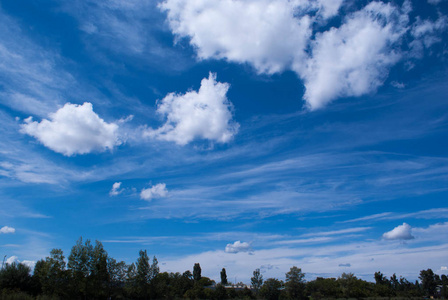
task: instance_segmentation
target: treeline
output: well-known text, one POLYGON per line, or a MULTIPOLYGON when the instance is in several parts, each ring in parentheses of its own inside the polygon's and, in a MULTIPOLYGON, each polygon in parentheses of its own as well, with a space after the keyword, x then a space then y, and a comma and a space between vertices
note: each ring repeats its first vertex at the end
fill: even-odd
POLYGON ((211 279, 201 275, 201 268, 198 263, 193 266, 193 273, 188 270, 183 273, 160 272, 156 256, 151 261, 146 251, 141 250, 137 261, 129 265, 122 261, 118 262, 108 255, 101 242, 96 241, 94 246, 89 240, 83 241, 81 237, 72 248, 67 260, 61 249, 53 249, 48 257, 37 262, 32 275, 29 266, 19 263, 5 264, 0 271, 0 300, 23 300, 34 299, 38 300, 73 299, 223 299, 294 299, 305 300, 346 298, 393 297, 413 298, 430 297, 446 299, 448 295, 447 290, 448 280, 446 275, 439 276, 430 269, 420 271, 420 281, 410 282, 402 277, 398 278, 395 274, 389 278, 377 271, 374 276, 375 283, 362 280, 351 273, 344 273, 338 278, 320 278, 307 282, 301 269, 294 266, 286 274, 284 282, 275 278, 264 279, 259 269, 254 270, 250 286, 228 284, 226 270, 222 269, 220 282, 217 284, 211 279))

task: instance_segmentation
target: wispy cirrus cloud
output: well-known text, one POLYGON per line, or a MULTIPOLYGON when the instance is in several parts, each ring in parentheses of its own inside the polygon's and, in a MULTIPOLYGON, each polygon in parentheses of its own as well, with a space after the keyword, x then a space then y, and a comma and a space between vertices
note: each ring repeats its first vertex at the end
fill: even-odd
POLYGON ((0 78, 2 82, 2 89, 0 92, 0 98, 3 104, 19 112, 29 113, 40 116, 44 116, 60 103, 60 95, 67 87, 74 87, 74 79, 72 75, 64 70, 60 67, 62 59, 58 53, 43 47, 37 44, 24 34, 18 22, 9 16, 0 8, 0 32, 2 36, 0 43, 0 60, 3 62, 0 65, 0 78))
POLYGON ((433 208, 435 209, 424 210, 413 212, 408 213, 392 212, 386 212, 375 214, 354 219, 348 220, 341 222, 342 223, 356 222, 371 221, 388 220, 407 219, 411 218, 420 219, 443 219, 448 217, 448 208, 433 208))
MULTIPOLYGON (((401 155, 397 156, 389 153, 369 152, 348 152, 343 154, 324 153, 275 161, 264 164, 233 166, 229 169, 223 168, 208 177, 207 184, 198 185, 193 178, 172 181, 171 197, 150 207, 142 207, 136 214, 153 218, 179 218, 193 215, 198 218, 221 218, 226 219, 244 215, 255 215, 262 217, 285 214, 306 214, 312 212, 336 211, 360 205, 366 202, 391 200, 397 197, 421 195, 421 193, 432 193, 444 188, 444 177, 439 175, 445 172, 446 167, 439 158, 430 158, 408 157, 405 161, 401 155), (399 181, 389 180, 393 176, 406 178, 399 181), (429 175, 424 170, 430 170, 435 174, 429 175), (165 211, 170 211, 169 216, 165 211), (212 216, 208 211, 213 211, 212 216)), ((381 213, 369 219, 390 217, 387 213, 381 213)), ((368 220, 362 219, 354 221, 368 220)))
POLYGON ((77 21, 83 43, 91 55, 101 63, 121 69, 115 59, 126 60, 133 63, 138 60, 139 64, 149 65, 153 68, 176 71, 184 70, 192 64, 189 58, 181 51, 172 47, 172 42, 166 42, 163 36, 169 34, 163 23, 163 17, 157 7, 157 1, 145 0, 136 2, 124 1, 118 1, 98 2, 89 0, 81 2, 65 2, 61 3, 60 9, 74 17, 77 21))

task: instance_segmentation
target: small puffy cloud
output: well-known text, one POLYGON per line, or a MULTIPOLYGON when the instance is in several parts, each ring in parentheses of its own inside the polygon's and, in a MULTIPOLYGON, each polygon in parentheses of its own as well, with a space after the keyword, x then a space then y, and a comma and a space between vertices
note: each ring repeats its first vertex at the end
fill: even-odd
POLYGON ((12 257, 8 257, 5 262, 8 264, 11 264, 15 262, 17 263, 21 261, 19 261, 17 256, 10 256, 12 257))
POLYGON ((225 252, 228 253, 229 253, 250 252, 252 249, 250 244, 246 242, 237 241, 232 244, 227 244, 225 248, 225 252))
POLYGON ((410 225, 406 223, 403 223, 403 224, 396 227, 392 230, 383 234, 383 239, 388 240, 407 240, 414 239, 414 237, 412 234, 412 229, 410 225))
POLYGON ((29 267, 30 267, 31 270, 33 270, 36 264, 36 261, 32 261, 26 260, 20 261, 17 256, 10 256, 5 262, 6 264, 19 263, 23 264, 29 267))
POLYGON ((441 266, 440 271, 446 271, 444 272, 448 271, 448 267, 446 266, 441 266))
POLYGON ((159 183, 149 188, 143 189, 142 190, 140 194, 141 199, 148 201, 150 201, 154 198, 162 198, 167 197, 168 193, 168 191, 165 183, 159 183))
POLYGON ((182 94, 177 94, 171 93, 161 100, 156 112, 166 118, 166 123, 158 129, 149 129, 145 131, 144 136, 169 141, 173 141, 180 145, 184 145, 198 138, 224 143, 229 142, 237 132, 240 125, 232 120, 232 105, 227 99, 226 94, 229 88, 229 84, 216 82, 216 74, 210 73, 209 78, 204 78, 201 82, 201 86, 198 92, 192 91, 182 94))
POLYGON ((339 267, 351 267, 351 264, 349 263, 345 263, 343 264, 339 264, 339 267))
POLYGON ((112 188, 109 193, 110 196, 116 196, 123 192, 123 189, 120 190, 121 184, 123 183, 119 182, 115 182, 112 187, 112 188))
POLYGON ((390 83, 391 85, 392 86, 398 89, 401 89, 405 88, 405 84, 400 82, 394 81, 390 83))
POLYGON ((44 145, 54 151, 62 154, 68 156, 79 154, 84 154, 96 151, 102 152, 108 149, 112 149, 121 143, 118 137, 118 125, 114 123, 107 123, 97 115, 94 111, 91 103, 86 102, 82 105, 72 104, 68 103, 54 113, 50 114, 49 120, 44 119, 40 122, 32 121, 32 117, 27 118, 20 131, 36 138, 44 145))
POLYGON ((16 229, 8 226, 5 226, 0 229, 0 233, 5 234, 15 233, 16 230, 14 230, 16 229))

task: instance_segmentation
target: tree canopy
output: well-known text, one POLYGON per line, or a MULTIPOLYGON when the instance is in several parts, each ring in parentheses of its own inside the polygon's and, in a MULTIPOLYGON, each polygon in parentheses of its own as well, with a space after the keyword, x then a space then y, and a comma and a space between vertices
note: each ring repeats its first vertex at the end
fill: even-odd
POLYGON ((94 245, 88 240, 80 238, 72 248, 67 259, 61 249, 53 249, 47 257, 36 262, 33 275, 29 266, 19 263, 6 264, 0 271, 0 299, 39 299, 91 299, 95 300, 118 299, 234 299, 293 299, 354 298, 384 297, 419 298, 423 296, 447 299, 448 293, 447 289, 448 279, 445 274, 437 275, 430 269, 420 271, 419 282, 410 282, 405 278, 394 274, 389 278, 378 270, 371 278, 376 282, 369 282, 358 278, 352 273, 342 273, 339 278, 318 278, 307 282, 301 268, 294 266, 285 274, 285 282, 276 278, 264 279, 260 268, 254 269, 250 287, 241 283, 236 286, 228 285, 226 269, 222 268, 220 273, 221 283, 217 284, 209 278, 202 275, 200 263, 194 263, 193 272, 187 270, 182 273, 160 272, 157 258, 153 256, 151 264, 147 250, 140 250, 136 261, 129 264, 110 257, 100 241, 95 241, 94 245))

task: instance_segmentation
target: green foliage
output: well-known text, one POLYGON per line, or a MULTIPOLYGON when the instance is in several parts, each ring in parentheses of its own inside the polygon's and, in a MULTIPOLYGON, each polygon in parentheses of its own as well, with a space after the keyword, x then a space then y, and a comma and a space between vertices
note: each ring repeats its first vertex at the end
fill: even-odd
MULTIPOLYGON (((387 279, 380 271, 374 273, 375 284, 374 291, 376 296, 384 297, 388 297, 395 296, 395 291, 392 285, 392 282, 387 279)), ((395 274, 391 277, 391 281, 392 280, 394 285, 398 285, 398 279, 397 279, 395 274)))
POLYGON ((302 269, 295 267, 297 266, 293 266, 290 270, 290 271, 286 273, 286 282, 285 286, 287 295, 289 299, 304 299, 306 298, 305 293, 305 278, 304 280, 305 274, 300 270, 302 269))
MULTIPOLYGON (((308 299, 312 300, 329 299, 420 299, 424 295, 434 296, 436 285, 440 285, 439 297, 448 298, 448 279, 445 274, 440 277, 429 269, 420 271, 421 285, 417 280, 414 284, 402 277, 398 278, 395 273, 389 279, 380 272, 374 274, 375 284, 357 278, 353 273, 344 273, 338 278, 319 278, 305 283, 305 275, 300 268, 293 266, 286 274, 286 283, 274 278, 270 278, 264 282, 259 268, 255 270, 251 279, 252 289, 236 287, 229 288, 221 284, 216 285, 210 278, 201 276, 201 268, 199 263, 195 263, 193 274, 188 270, 183 273, 160 273, 157 258, 154 256, 150 265, 147 250, 141 250, 136 262, 129 265, 122 261, 118 262, 108 255, 101 242, 96 241, 94 246, 87 240, 80 238, 72 248, 67 263, 61 249, 53 249, 48 257, 37 262, 32 277, 28 266, 19 263, 7 264, 0 272, 0 300, 31 299, 39 300, 84 299, 94 300, 119 299, 209 299, 213 300, 228 299, 280 299, 308 299)), ((226 271, 224 267, 221 272, 221 283, 227 282, 226 271)))
POLYGON ((199 263, 195 263, 194 265, 193 272, 193 277, 195 281, 199 281, 201 278, 201 268, 199 263))
POLYGON ((45 258, 45 260, 40 260, 36 263, 33 276, 37 282, 39 282, 42 291, 45 295, 58 297, 59 296, 64 297, 67 291, 66 287, 69 280, 67 271, 66 266, 65 258, 61 249, 54 249, 50 251, 50 256, 45 258))
POLYGON ((254 289, 256 294, 258 294, 258 292, 263 284, 263 277, 260 271, 261 270, 257 268, 257 269, 253 271, 253 277, 251 277, 251 284, 253 288, 254 289))
POLYGON ((91 273, 92 265, 93 247, 90 242, 90 240, 86 240, 84 244, 81 236, 76 243, 72 248, 70 254, 68 258, 68 264, 67 264, 70 275, 71 281, 71 295, 78 295, 81 297, 86 298, 89 293, 89 284, 88 277, 91 273))
POLYGON ((20 291, 13 291, 6 289, 2 289, 0 295, 0 300, 34 300, 34 297, 30 295, 27 293, 20 291))
POLYGON ((154 255, 153 259, 151 267, 150 265, 149 279, 150 281, 158 275, 160 271, 158 264, 158 261, 156 257, 154 255))
POLYGON ((32 278, 30 274, 31 270, 29 267, 21 263, 12 262, 14 263, 4 265, 3 269, 0 270, 0 290, 13 290, 26 292, 32 290, 32 278))
POLYGON ((219 300, 223 300, 228 298, 227 291, 225 287, 221 284, 218 284, 215 290, 215 299, 219 300))
POLYGON ((367 297, 372 294, 373 284, 362 280, 357 278, 353 273, 343 273, 338 279, 339 284, 344 298, 358 298, 356 299, 367 297))
POLYGON ((338 298, 342 297, 342 291, 339 284, 335 278, 323 278, 319 277, 315 280, 307 283, 307 294, 310 295, 313 299, 330 298, 338 298))
POLYGON ((221 280, 221 284, 223 285, 227 285, 228 281, 227 280, 226 270, 227 269, 223 268, 220 274, 221 280))
POLYGON ((92 291, 91 295, 95 298, 105 298, 109 294, 109 290, 111 279, 108 267, 108 255, 103 246, 101 242, 97 241, 92 253, 91 262, 91 269, 89 277, 89 284, 92 285, 92 291))
POLYGON ((278 300, 280 296, 281 292, 284 287, 284 286, 283 282, 277 279, 273 278, 270 278, 265 281, 260 290, 260 296, 267 300, 278 300))
POLYGON ((139 296, 146 299, 147 297, 149 287, 150 277, 150 269, 149 258, 146 250, 140 250, 139 255, 139 257, 137 261, 137 273, 135 279, 136 286, 137 290, 139 296))
POLYGON ((428 269, 426 270, 422 270, 421 269, 419 278, 421 281, 422 285, 422 289, 425 295, 428 296, 433 296, 435 293, 437 282, 436 277, 432 269, 428 269))

